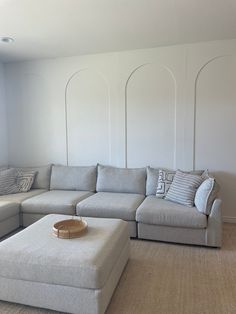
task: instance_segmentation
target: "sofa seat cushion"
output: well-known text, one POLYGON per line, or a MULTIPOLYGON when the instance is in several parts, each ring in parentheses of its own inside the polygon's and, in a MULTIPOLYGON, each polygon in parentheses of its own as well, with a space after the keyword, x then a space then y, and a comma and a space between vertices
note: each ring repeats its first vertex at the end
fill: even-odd
POLYGON ((77 215, 94 217, 109 218, 117 218, 129 221, 135 220, 136 209, 140 205, 144 198, 144 196, 138 194, 118 193, 103 192, 99 192, 77 204, 76 211, 77 215))
POLYGON ((161 225, 178 227, 193 228, 207 228, 207 217, 196 209, 196 207, 189 207, 172 202, 164 199, 160 199, 155 196, 148 196, 140 206, 137 210, 136 216, 136 220, 143 223, 155 225, 161 225))
POLYGON ((20 207, 18 203, 8 202, 4 201, 0 201, 0 221, 2 221, 9 218, 14 216, 19 215, 19 207, 20 207))
POLYGON ((34 196, 39 195, 47 191, 48 190, 40 189, 33 189, 29 191, 24 193, 17 193, 13 194, 5 195, 0 196, 0 201, 8 201, 16 203, 20 203, 25 200, 34 196))
POLYGON ((88 196, 92 195, 92 192, 78 191, 71 191, 57 190, 53 190, 31 198, 25 201, 21 205, 21 209, 23 213, 48 214, 53 213, 64 214, 68 214, 75 215, 75 210, 76 204, 88 196))

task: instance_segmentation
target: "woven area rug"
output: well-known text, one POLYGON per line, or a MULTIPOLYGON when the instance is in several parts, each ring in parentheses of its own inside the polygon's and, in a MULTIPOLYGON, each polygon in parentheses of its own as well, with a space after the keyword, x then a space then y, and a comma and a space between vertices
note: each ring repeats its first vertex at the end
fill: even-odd
MULTIPOLYGON (((230 224, 225 224, 224 227, 223 245, 222 249, 215 249, 193 246, 162 243, 158 242, 135 240, 131 240, 131 253, 130 260, 123 274, 106 313, 109 314, 181 314, 236 314, 236 225, 230 224)), ((56 312, 19 305, 5 302, 0 302, 0 314, 45 314, 59 313, 56 312)))

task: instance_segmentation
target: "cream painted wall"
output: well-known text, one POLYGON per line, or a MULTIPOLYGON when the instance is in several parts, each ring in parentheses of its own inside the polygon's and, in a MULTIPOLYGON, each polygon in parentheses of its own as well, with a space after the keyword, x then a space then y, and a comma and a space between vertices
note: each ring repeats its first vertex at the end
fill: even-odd
POLYGON ((6 79, 9 126, 8 130, 9 144, 9 164, 26 165, 36 165, 51 162, 72 165, 83 165, 101 163, 119 166, 140 167, 148 165, 182 169, 207 168, 215 174, 222 187, 221 196, 223 200, 223 215, 227 221, 236 221, 236 192, 236 164, 235 160, 236 148, 234 137, 236 130, 236 79, 236 40, 230 40, 150 49, 83 56, 21 63, 6 64, 6 79))
POLYGON ((2 64, 0 62, 0 165, 7 165, 8 161, 7 155, 7 120, 6 111, 5 92, 5 85, 4 72, 4 68, 2 64))

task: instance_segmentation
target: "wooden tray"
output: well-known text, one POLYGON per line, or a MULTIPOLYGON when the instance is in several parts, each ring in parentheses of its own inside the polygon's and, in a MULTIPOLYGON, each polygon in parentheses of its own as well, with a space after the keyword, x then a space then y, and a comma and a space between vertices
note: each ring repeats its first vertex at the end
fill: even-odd
POLYGON ((68 239, 77 238, 81 237, 87 231, 88 225, 86 221, 80 218, 81 219, 69 219, 60 221, 54 224, 53 229, 53 233, 56 237, 64 239, 68 239))

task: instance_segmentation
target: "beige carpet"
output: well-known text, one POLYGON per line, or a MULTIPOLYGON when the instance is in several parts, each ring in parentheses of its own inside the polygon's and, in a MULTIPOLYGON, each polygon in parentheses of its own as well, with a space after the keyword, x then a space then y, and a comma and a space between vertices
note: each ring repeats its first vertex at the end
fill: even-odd
MULTIPOLYGON (((234 314, 236 313, 236 225, 228 224, 224 224, 224 239, 222 249, 213 249, 190 246, 170 244, 147 241, 132 240, 131 245, 131 255, 130 260, 124 272, 106 314, 150 314, 154 313, 167 314, 234 314)), ((20 305, 17 305, 4 302, 0 302, 0 314, 26 314, 51 314, 55 312, 32 308, 20 305)))

